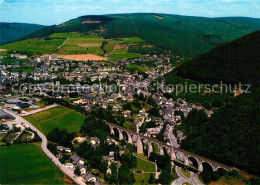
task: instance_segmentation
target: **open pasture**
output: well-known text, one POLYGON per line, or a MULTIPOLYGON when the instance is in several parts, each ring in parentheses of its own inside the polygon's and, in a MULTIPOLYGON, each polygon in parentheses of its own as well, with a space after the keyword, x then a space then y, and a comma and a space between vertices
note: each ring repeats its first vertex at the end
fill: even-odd
POLYGON ((75 132, 79 131, 81 126, 83 125, 85 118, 85 116, 84 116, 79 113, 67 108, 60 106, 50 109, 24 117, 24 118, 35 126, 41 131, 45 134, 47 134, 54 128, 65 129, 69 132, 75 132))

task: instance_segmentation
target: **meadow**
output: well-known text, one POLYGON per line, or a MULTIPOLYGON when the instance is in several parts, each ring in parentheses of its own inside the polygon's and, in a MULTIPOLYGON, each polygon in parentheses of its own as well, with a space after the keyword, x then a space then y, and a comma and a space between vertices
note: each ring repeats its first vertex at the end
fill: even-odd
POLYGON ((137 160, 137 167, 133 169, 133 171, 138 170, 140 170, 144 172, 155 172, 155 164, 151 162, 144 160, 140 158, 136 158, 137 160))
POLYGON ((110 59, 126 59, 139 58, 143 56, 135 53, 128 53, 128 49, 115 49, 116 46, 120 44, 133 44, 137 43, 144 42, 141 38, 135 37, 124 38, 112 39, 105 39, 100 36, 89 36, 83 33, 73 32, 66 32, 62 33, 54 33, 45 38, 29 39, 21 41, 11 43, 1 46, 1 49, 13 50, 26 52, 30 53, 51 54, 51 53, 56 54, 65 54, 69 55, 76 54, 94 54, 102 56, 107 53, 110 59))
POLYGON ((81 126, 83 125, 85 118, 86 117, 70 109, 60 106, 50 109, 34 114, 27 116, 23 117, 35 126, 46 135, 47 134, 54 128, 66 129, 69 132, 75 132, 79 131, 81 126))
POLYGON ((144 160, 140 158, 136 158, 137 160, 137 167, 131 170, 133 171, 140 170, 146 173, 138 174, 134 174, 136 180, 135 184, 148 184, 148 181, 152 172, 153 174, 155 171, 155 164, 151 162, 144 160))
POLYGON ((1 134, 0 137, 0 146, 5 144, 6 143, 2 142, 2 139, 8 134, 1 134))
POLYGON ((58 46, 62 45, 62 44, 64 41, 64 39, 47 40, 39 39, 28 39, 30 40, 25 40, 17 42, 10 43, 5 45, 1 46, 1 48, 11 50, 22 51, 30 53, 39 53, 44 54, 51 53, 55 53, 56 50, 58 46))
POLYGON ((93 36, 78 36, 80 37, 69 38, 65 43, 59 50, 60 53, 74 54, 83 53, 90 53, 102 55, 103 54, 103 50, 101 48, 102 43, 104 40, 104 38, 103 37, 93 36))
POLYGON ((119 54, 109 54, 109 58, 113 60, 117 59, 119 60, 128 59, 141 58, 142 56, 142 55, 135 53, 121 53, 119 54))
POLYGON ((130 64, 132 65, 128 65, 127 68, 126 66, 127 70, 131 71, 135 71, 136 70, 140 72, 147 72, 150 70, 148 69, 135 64, 130 64))
POLYGON ((0 147, 0 184, 66 184, 71 181, 68 177, 63 174, 40 149, 40 147, 36 144, 23 144, 19 145, 15 145, 6 147, 0 147))

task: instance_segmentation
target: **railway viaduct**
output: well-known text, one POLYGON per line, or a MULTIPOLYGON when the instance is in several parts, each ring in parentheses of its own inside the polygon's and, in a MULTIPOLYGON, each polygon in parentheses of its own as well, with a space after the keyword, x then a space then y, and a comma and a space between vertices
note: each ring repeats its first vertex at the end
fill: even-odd
POLYGON ((197 162, 198 166, 198 171, 199 173, 203 172, 203 164, 206 163, 211 166, 213 172, 218 170, 219 169, 223 169, 229 171, 233 170, 233 167, 228 166, 200 156, 189 152, 179 148, 176 148, 154 139, 140 134, 111 123, 105 121, 105 123, 109 126, 111 135, 115 135, 115 129, 118 131, 119 135, 119 140, 120 140, 124 139, 124 135, 127 136, 127 142, 136 146, 138 155, 139 154, 143 154, 143 143, 147 143, 148 145, 148 157, 153 151, 153 144, 157 144, 159 152, 160 155, 164 155, 164 151, 167 151, 172 161, 178 160, 182 161, 185 166, 189 166, 192 160, 197 162))

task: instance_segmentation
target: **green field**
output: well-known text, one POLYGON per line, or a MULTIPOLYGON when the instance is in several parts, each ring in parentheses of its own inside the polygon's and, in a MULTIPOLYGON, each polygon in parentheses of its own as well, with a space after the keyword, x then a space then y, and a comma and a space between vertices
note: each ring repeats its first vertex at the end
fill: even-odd
POLYGON ((148 69, 135 64, 130 64, 132 65, 129 65, 125 68, 130 71, 135 71, 136 70, 140 72, 147 72, 150 70, 148 69))
POLYGON ((109 54, 109 57, 112 59, 120 59, 118 60, 126 59, 141 58, 142 56, 142 55, 135 53, 122 53, 120 54, 109 54))
POLYGON ((0 147, 0 184, 67 184, 62 180, 69 180, 51 161, 40 149, 36 144, 22 144, 20 145, 15 145, 7 147, 0 147))
POLYGON ((123 39, 125 40, 121 43, 124 44, 133 44, 137 43, 144 42, 144 40, 138 37, 132 37, 134 38, 129 38, 123 39))
POLYGON ((0 146, 4 144, 6 143, 2 142, 2 139, 8 134, 1 134, 0 137, 0 146))
POLYGON ((104 40, 104 38, 103 37, 91 36, 79 36, 81 37, 69 38, 65 44, 58 52, 71 54, 84 53, 103 54, 101 47, 101 45, 104 40))
POLYGON ((69 36, 70 38, 81 37, 82 35, 82 34, 75 32, 70 32, 66 33, 54 33, 49 36, 49 38, 54 39, 67 39, 69 36))
POLYGON ((155 172, 155 164, 151 162, 147 161, 137 157, 136 160, 137 158, 137 167, 131 170, 133 171, 140 170, 144 172, 146 172, 139 175, 140 174, 134 174, 136 180, 135 184, 137 185, 138 184, 148 184, 148 181, 150 177, 151 173, 153 173, 155 172), (150 173, 148 172, 152 172, 150 173))
POLYGON ((137 167, 133 169, 133 171, 138 170, 140 170, 144 172, 155 172, 155 164, 151 162, 138 158, 137 159, 137 167))
POLYGON ((134 184, 136 185, 145 184, 149 184, 148 181, 150 177, 150 173, 145 173, 147 174, 142 174, 138 175, 136 174, 134 175, 135 179, 136 180, 134 184))
MULTIPOLYGON (((52 53, 57 54, 85 54, 89 53, 103 56, 105 54, 109 54, 110 59, 126 59, 139 58, 143 56, 135 53, 128 53, 128 49, 113 49, 119 44, 130 44, 143 42, 142 38, 135 37, 131 38, 107 39, 106 40, 100 36, 89 36, 85 33, 71 32, 65 32, 63 33, 55 33, 51 34, 47 37, 34 39, 29 39, 17 42, 7 44, 0 47, 2 49, 21 51, 32 53, 48 54, 52 53), (105 41, 106 42, 102 48, 102 43, 105 41)), ((32 72, 28 70, 24 72, 32 72)))
POLYGON ((66 129, 69 132, 76 132, 80 130, 80 128, 84 122, 85 118, 84 116, 70 109, 60 106, 51 109, 27 116, 23 117, 27 120, 34 125, 41 131, 45 134, 47 134, 54 128, 66 129))
POLYGON ((28 39, 30 40, 25 40, 8 44, 1 46, 1 48, 10 50, 23 51, 31 53, 34 52, 38 52, 43 54, 50 53, 55 53, 58 46, 62 45, 62 44, 64 41, 64 39, 45 40, 41 39, 28 39))

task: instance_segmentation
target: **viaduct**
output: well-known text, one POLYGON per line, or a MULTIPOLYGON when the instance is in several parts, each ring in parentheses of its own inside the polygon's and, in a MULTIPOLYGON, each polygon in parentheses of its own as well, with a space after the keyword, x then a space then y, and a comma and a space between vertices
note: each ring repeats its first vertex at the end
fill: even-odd
POLYGON ((200 156, 189 152, 179 148, 176 148, 165 143, 146 136, 140 134, 124 128, 109 122, 105 121, 105 123, 109 126, 111 135, 115 135, 115 129, 118 131, 119 135, 119 140, 125 139, 123 134, 124 132, 126 137, 127 135, 127 142, 136 146, 138 155, 139 154, 143 154, 143 143, 147 143, 148 145, 148 157, 153 151, 153 144, 155 144, 158 146, 159 152, 160 155, 164 155, 164 151, 167 151, 171 159, 171 161, 179 160, 183 162, 185 166, 189 166, 191 162, 195 160, 197 162, 198 166, 198 173, 204 172, 203 171, 203 164, 206 163, 211 166, 213 172, 218 170, 219 169, 223 169, 229 171, 233 170, 233 167, 227 166, 225 165, 211 160, 200 156))

